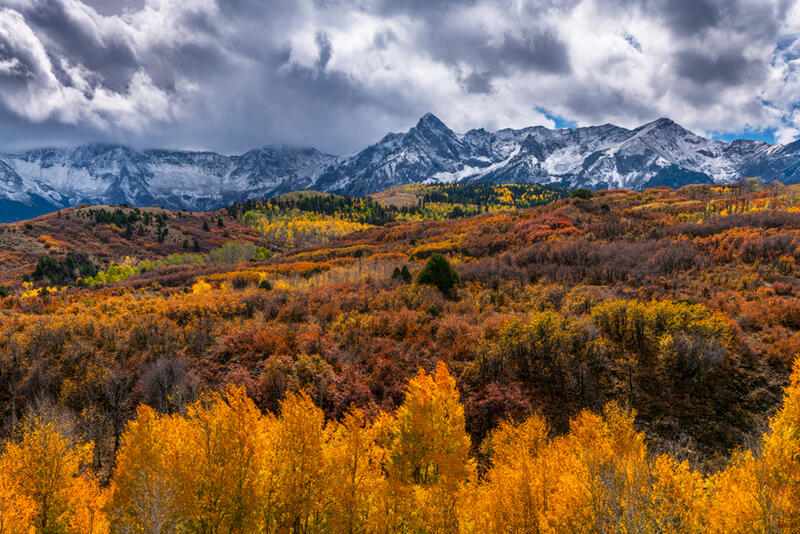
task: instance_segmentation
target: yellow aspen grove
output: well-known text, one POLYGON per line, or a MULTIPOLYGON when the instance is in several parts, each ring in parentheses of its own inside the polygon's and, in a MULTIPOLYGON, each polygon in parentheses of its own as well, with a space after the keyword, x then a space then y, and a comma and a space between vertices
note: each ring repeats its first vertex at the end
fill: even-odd
POLYGON ((669 458, 660 456, 654 463, 648 458, 643 435, 633 430, 633 416, 612 403, 606 407, 603 417, 585 411, 573 420, 569 434, 548 441, 545 422, 535 415, 521 424, 503 423, 489 437, 483 447, 490 455, 491 463, 481 482, 475 486, 462 516, 469 518, 472 530, 484 532, 607 532, 689 532, 696 519, 689 504, 702 495, 701 476, 669 458))
POLYGON ((91 534, 108 532, 109 526, 104 510, 104 495, 93 477, 85 472, 92 456, 93 443, 80 443, 71 437, 68 428, 53 414, 30 415, 22 424, 20 441, 8 444, 0 462, 3 472, 3 491, 12 511, 2 511, 3 519, 8 518, 8 529, 14 528, 40 533, 80 533, 91 534), (30 521, 30 527, 26 530, 22 524, 26 519, 30 521))
POLYGON ((18 440, 7 443, 0 459, 0 534, 155 533, 391 533, 395 532, 528 533, 701 533, 800 532, 800 467, 800 364, 798 360, 781 409, 774 417, 759 452, 737 451, 726 468, 707 477, 669 455, 648 455, 644 434, 635 430, 633 413, 612 402, 599 415, 585 410, 572 419, 568 433, 553 437, 543 417, 533 415, 524 420, 501 422, 480 445, 486 468, 478 475, 455 381, 441 362, 432 374, 421 371, 409 381, 404 401, 395 413, 381 412, 373 419, 353 408, 338 421, 328 421, 306 393, 288 393, 275 414, 262 414, 241 386, 229 386, 218 393, 207 393, 180 414, 164 415, 142 405, 124 430, 108 489, 102 490, 89 468, 93 445, 80 443, 59 419, 51 415, 31 416, 20 426, 18 440))
POLYGON ((617 528, 624 532, 646 532, 652 529, 652 518, 649 513, 651 479, 643 435, 633 430, 633 416, 613 403, 607 406, 602 417, 585 411, 572 421, 569 434, 555 439, 552 445, 555 453, 553 462, 558 468, 559 477, 547 514, 549 523, 557 532, 607 531, 617 528))
POLYGON ((667 455, 662 455, 656 458, 652 466, 653 472, 653 485, 651 497, 655 526, 658 532, 672 533, 701 532, 701 517, 699 504, 703 502, 705 495, 705 489, 703 477, 700 473, 691 469, 687 461, 679 462, 667 455))
POLYGON ((196 459, 196 463, 184 462, 183 480, 186 486, 193 489, 191 512, 187 520, 192 530, 198 532, 248 533, 256 531, 260 520, 258 506, 261 498, 260 447, 258 428, 261 412, 247 396, 243 387, 229 387, 223 394, 213 393, 192 404, 187 411, 187 418, 191 422, 190 431, 184 444, 188 449, 184 455, 186 459, 196 459))
POLYGON ((775 510, 777 526, 784 532, 800 532, 800 359, 795 363, 790 385, 786 391, 783 407, 771 421, 770 433, 765 437, 761 461, 764 465, 762 480, 766 480, 769 486, 770 504, 775 510))
POLYGON ((703 515, 706 531, 714 533, 778 532, 767 528, 763 518, 768 517, 766 523, 772 523, 770 506, 763 507, 759 500, 759 496, 766 496, 764 490, 768 490, 758 479, 756 471, 756 461, 750 452, 735 453, 726 469, 710 477, 709 484, 711 494, 707 503, 698 503, 698 505, 705 504, 703 515))
POLYGON ((307 533, 320 531, 325 526, 325 515, 331 504, 331 500, 325 462, 324 447, 327 437, 323 412, 303 393, 290 393, 281 404, 279 418, 272 431, 269 453, 272 461, 268 462, 274 494, 271 498, 275 504, 271 509, 267 527, 278 532, 307 533))
POLYGON ((504 422, 491 434, 482 447, 491 458, 491 464, 480 484, 476 484, 471 488, 472 498, 467 500, 462 509, 462 524, 470 524, 472 530, 486 532, 528 532, 535 533, 547 531, 548 492, 552 492, 551 485, 552 468, 548 464, 548 457, 544 450, 548 443, 546 422, 538 416, 533 416, 521 423, 504 422))

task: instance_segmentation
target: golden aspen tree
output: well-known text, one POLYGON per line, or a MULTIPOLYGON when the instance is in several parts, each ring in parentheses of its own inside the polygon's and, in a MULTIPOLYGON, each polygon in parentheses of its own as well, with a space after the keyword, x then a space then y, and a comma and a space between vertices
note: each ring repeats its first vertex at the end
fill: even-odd
POLYGON ((572 421, 569 434, 555 438, 548 450, 556 479, 554 492, 548 499, 547 522, 555 532, 605 532, 610 530, 625 532, 652 532, 652 515, 650 509, 651 474, 643 435, 633 429, 633 416, 612 403, 606 406, 603 416, 584 411, 572 421))
POLYGON ((187 416, 190 431, 184 443, 190 449, 184 455, 180 479, 184 486, 192 488, 191 511, 187 519, 192 530, 198 532, 247 533, 257 531, 260 518, 258 507, 261 496, 260 447, 257 431, 261 414, 253 402, 247 396, 243 386, 227 388, 222 394, 212 393, 188 407, 187 416))
POLYGON ((545 516, 553 473, 548 463, 548 455, 544 453, 548 444, 546 423, 541 417, 533 416, 521 423, 503 422, 487 439, 481 447, 491 454, 491 463, 482 482, 471 487, 472 498, 465 501, 460 515, 462 528, 468 523, 471 530, 483 532, 524 532, 537 533, 546 531, 545 516))
POLYGON ((762 460, 769 484, 771 497, 777 510, 777 524, 783 532, 800 532, 800 357, 795 362, 790 384, 786 389, 783 406, 770 423, 770 434, 765 436, 762 460))
POLYGON ((121 439, 121 446, 117 454, 116 465, 110 488, 109 514, 116 530, 125 532, 162 533, 181 531, 183 526, 178 491, 171 464, 173 460, 184 461, 180 458, 170 457, 171 442, 180 440, 183 418, 176 416, 161 416, 149 406, 143 405, 138 408, 136 418, 128 423, 121 439))
POLYGON ((325 447, 329 475, 328 482, 331 494, 332 504, 329 514, 331 531, 339 533, 370 532, 381 532, 385 526, 382 512, 387 494, 387 484, 383 476, 383 463, 386 453, 376 444, 376 428, 365 419, 364 413, 357 409, 346 413, 341 423, 335 426, 325 447))
POLYGON ((729 467, 712 477, 712 496, 708 505, 706 521, 708 532, 800 532, 800 359, 797 359, 784 398, 783 406, 771 420, 769 433, 765 435, 760 455, 756 457, 747 452, 737 454, 729 467))
POLYGON ((2 458, 6 484, 18 488, 25 501, 34 505, 33 524, 37 533, 69 533, 94 534, 108 531, 108 525, 103 509, 103 495, 94 478, 85 470, 92 459, 93 443, 81 443, 71 437, 66 425, 59 421, 55 415, 45 413, 28 417, 22 425, 20 442, 9 442, 2 458))
POLYGON ((623 409, 614 402, 604 408, 604 420, 610 433, 611 451, 610 465, 611 473, 606 474, 601 472, 601 478, 606 484, 606 510, 611 513, 606 518, 610 523, 624 526, 628 532, 646 532, 652 530, 652 515, 650 507, 650 491, 652 483, 652 473, 647 448, 644 441, 644 434, 635 430, 633 426, 634 414, 623 409))
POLYGON ((259 510, 262 530, 266 532, 274 532, 278 530, 278 524, 284 509, 280 484, 281 471, 280 467, 284 460, 279 444, 279 428, 280 422, 274 414, 268 413, 261 418, 258 427, 254 430, 261 445, 259 460, 259 469, 261 481, 262 493, 259 505, 259 510))
POLYGON ((68 524, 71 532, 86 534, 97 534, 110 532, 110 522, 106 512, 106 508, 109 496, 108 492, 101 489, 96 478, 86 475, 75 479, 71 491, 72 495, 79 499, 79 505, 75 507, 73 514, 70 516, 68 524))
POLYGON ((270 506, 268 521, 275 526, 266 525, 280 532, 306 533, 320 531, 325 523, 325 513, 330 503, 331 496, 327 490, 325 458, 323 452, 326 436, 323 413, 305 393, 289 393, 281 404, 279 418, 270 430, 270 458, 267 462, 273 494, 269 496, 270 506))
POLYGON ((113 500, 111 511, 116 525, 126 530, 148 532, 169 532, 185 530, 195 532, 257 532, 262 522, 261 503, 263 497, 261 414, 242 388, 231 387, 221 394, 210 394, 188 407, 186 416, 161 416, 147 406, 139 407, 136 419, 129 424, 124 435, 111 488, 113 500))
POLYGON ((687 461, 678 462, 669 455, 659 455, 653 463, 653 485, 651 497, 655 524, 658 532, 671 533, 680 533, 701 532, 701 516, 702 510, 700 506, 705 497, 704 479, 700 473, 691 469, 687 461))
POLYGON ((708 501, 703 507, 704 532, 716 533, 777 532, 766 528, 762 517, 771 515, 770 506, 764 507, 759 501, 759 495, 768 496, 769 488, 759 483, 756 468, 756 460, 750 452, 736 452, 725 469, 709 477, 708 483, 711 494, 708 501))
POLYGON ((475 472, 474 460, 469 457, 471 441, 465 430, 464 410, 460 402, 455 380, 449 373, 444 363, 440 362, 432 375, 420 370, 418 375, 410 380, 403 405, 398 409, 391 431, 390 463, 389 468, 391 477, 405 489, 410 490, 411 502, 406 510, 412 523, 421 523, 428 529, 440 532, 454 531, 458 529, 457 505, 459 497, 465 485, 475 472))

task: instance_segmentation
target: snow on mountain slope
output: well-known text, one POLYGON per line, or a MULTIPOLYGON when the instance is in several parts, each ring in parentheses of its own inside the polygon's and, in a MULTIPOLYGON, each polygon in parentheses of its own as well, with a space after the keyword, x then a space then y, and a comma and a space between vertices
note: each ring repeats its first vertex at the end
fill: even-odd
POLYGON ((390 133, 376 143, 350 155, 337 157, 309 148, 267 147, 232 156, 208 152, 157 150, 137 151, 121 145, 96 144, 67 149, 40 149, 0 156, 0 222, 85 202, 143 205, 159 204, 171 208, 191 210, 215 209, 236 201, 271 196, 294 190, 309 189, 359 195, 370 194, 398 184, 417 183, 489 182, 494 183, 533 182, 592 188, 622 187, 638 189, 658 185, 681 186, 689 183, 734 181, 744 176, 795 183, 800 182, 800 140, 783 146, 743 140, 728 143, 702 138, 665 117, 631 130, 608 124, 599 126, 552 130, 539 126, 490 132, 479 128, 458 135, 430 112, 406 133, 390 133))
POLYGON ((270 147, 251 151, 239 156, 227 156, 209 152, 155 150, 137 151, 118 145, 95 144, 69 149, 40 149, 0 156, 0 199, 9 202, 0 217, 0 221, 15 220, 17 211, 37 214, 83 203, 102 204, 161 205, 173 209, 202 210, 215 209, 239 200, 269 196, 286 182, 312 184, 321 171, 320 167, 333 160, 333 156, 311 149, 278 148, 270 147))

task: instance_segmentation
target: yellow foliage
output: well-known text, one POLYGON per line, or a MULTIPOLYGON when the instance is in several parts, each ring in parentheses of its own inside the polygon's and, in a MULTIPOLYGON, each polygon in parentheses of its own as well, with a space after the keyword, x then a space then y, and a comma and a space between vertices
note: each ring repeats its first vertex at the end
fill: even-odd
POLYGON ((332 501, 331 520, 332 530, 336 532, 378 532, 386 523, 387 504, 389 486, 383 475, 383 467, 386 456, 385 450, 376 446, 377 429, 367 421, 361 410, 354 410, 345 416, 340 424, 335 424, 331 430, 330 441, 326 450, 327 462, 332 466, 330 484, 332 501))
POLYGON ((8 443, 0 459, 0 533, 199 532, 498 532, 572 533, 577 532, 742 532, 800 532, 800 364, 798 360, 781 409, 772 419, 760 453, 738 452, 726 469, 706 477, 668 455, 649 456, 643 433, 634 430, 634 414, 611 402, 600 415, 584 410, 571 421, 569 433, 553 437, 541 416, 501 423, 480 447, 489 464, 479 478, 455 381, 441 362, 432 374, 421 371, 409 381, 404 401, 394 414, 381 412, 373 421, 354 408, 338 422, 329 421, 305 393, 289 393, 282 402, 278 415, 262 414, 240 385, 204 395, 181 414, 163 415, 144 405, 125 429, 109 489, 103 492, 88 469, 93 445, 77 443, 53 418, 32 417, 22 426, 19 441, 8 443))
POLYGON ((200 278, 192 287, 192 293, 196 295, 201 295, 206 293, 211 290, 211 285, 204 280, 200 278))
POLYGON ((438 532, 457 531, 459 497, 468 481, 475 474, 475 464, 469 455, 471 441, 465 430, 464 410, 460 402, 455 380, 448 372, 444 363, 440 362, 432 375, 422 371, 410 381, 403 405, 399 408, 393 422, 389 427, 389 473, 400 500, 406 500, 406 514, 412 524, 423 525, 438 532))
POLYGON ((33 288, 32 283, 28 282, 27 283, 23 283, 23 285, 26 289, 19 298, 27 299, 25 298, 40 297, 45 296, 49 294, 61 292, 65 291, 67 288, 67 286, 58 287, 56 286, 48 286, 40 288, 33 288))
POLYGON ((93 443, 82 444, 75 442, 66 435, 64 427, 51 417, 36 416, 28 418, 21 428, 21 441, 9 443, 0 460, 1 479, 0 500, 12 503, 11 511, 3 510, 0 515, 4 523, 8 521, 8 532, 58 532, 88 534, 109 532, 109 523, 104 512, 105 496, 94 478, 84 472, 84 467, 91 462, 93 443))
POLYGON ((288 284, 285 280, 279 279, 272 283, 273 290, 280 290, 284 291, 291 290, 292 286, 288 284))
POLYGON ((181 418, 160 417, 150 406, 139 406, 136 419, 128 423, 117 455, 116 468, 110 489, 111 499, 109 514, 116 526, 131 532, 167 532, 178 529, 184 525, 178 493, 174 491, 173 460, 185 460, 175 456, 174 449, 180 445, 186 426, 181 418))
POLYGON ((755 456, 748 452, 737 454, 728 468, 710 478, 710 495, 705 512, 706 528, 708 532, 744 533, 749 532, 796 532, 800 531, 800 453, 800 358, 795 363, 790 385, 786 391, 783 407, 771 420, 769 433, 765 435, 761 455, 755 456))
POLYGON ((272 216, 255 212, 247 212, 245 220, 274 245, 289 248, 297 245, 323 243, 331 239, 372 227, 365 224, 346 220, 338 217, 305 213, 300 213, 277 216, 272 216))
POLYGON ((487 532, 540 532, 546 525, 546 494, 550 485, 547 458, 542 452, 547 443, 547 428, 543 418, 533 416, 523 423, 504 422, 495 430, 483 445, 487 452, 491 452, 492 465, 481 483, 473 486, 472 497, 462 511, 462 515, 470 517, 471 530, 487 532))
POLYGON ((37 511, 36 504, 28 495, 24 494, 18 481, 11 476, 9 463, 9 459, 4 455, 0 462, 0 533, 17 534, 31 534, 35 532, 34 519, 37 511))

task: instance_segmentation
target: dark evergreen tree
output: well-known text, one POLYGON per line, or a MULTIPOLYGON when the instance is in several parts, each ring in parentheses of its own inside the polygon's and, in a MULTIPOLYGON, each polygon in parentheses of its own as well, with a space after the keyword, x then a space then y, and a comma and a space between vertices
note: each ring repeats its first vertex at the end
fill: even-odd
POLYGON ((393 272, 392 279, 397 279, 401 280, 405 283, 410 283, 412 279, 411 273, 406 265, 403 265, 402 268, 396 267, 393 272))
POLYGON ((462 282, 459 275, 445 257, 440 254, 433 254, 417 277, 417 283, 435 286, 446 295, 451 295, 455 286, 462 282))
POLYGON ((400 276, 402 280, 406 283, 410 283, 412 280, 412 276, 407 266, 403 265, 400 271, 400 276))
POLYGON ((592 192, 589 190, 584 188, 581 188, 570 191, 570 197, 575 198, 586 199, 590 199, 592 196, 592 192))

